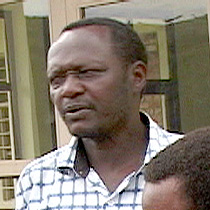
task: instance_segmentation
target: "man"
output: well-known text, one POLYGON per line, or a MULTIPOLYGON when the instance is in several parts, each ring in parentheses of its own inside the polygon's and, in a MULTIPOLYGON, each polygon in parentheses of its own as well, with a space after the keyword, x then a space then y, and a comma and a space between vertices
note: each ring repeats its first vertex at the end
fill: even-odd
POLYGON ((210 136, 210 127, 207 127, 191 132, 182 139, 169 146, 163 151, 153 158, 145 168, 144 174, 146 183, 143 194, 143 209, 146 210, 209 210, 210 208, 210 136))
POLYGON ((140 99, 145 86, 147 56, 143 45, 137 34, 128 26, 117 21, 104 18, 85 19, 68 25, 62 32, 59 38, 51 47, 48 54, 48 75, 50 83, 50 92, 53 101, 73 137, 68 145, 33 162, 22 172, 17 188, 17 209, 128 209, 141 209, 140 197, 142 193, 143 179, 141 172, 142 165, 158 152, 170 143, 178 139, 180 135, 169 133, 163 130, 147 116, 143 113, 139 114, 140 99))

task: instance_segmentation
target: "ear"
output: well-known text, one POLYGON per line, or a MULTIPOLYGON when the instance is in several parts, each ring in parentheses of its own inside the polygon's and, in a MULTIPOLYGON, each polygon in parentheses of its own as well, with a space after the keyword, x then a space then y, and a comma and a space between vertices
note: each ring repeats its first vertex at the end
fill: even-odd
POLYGON ((147 68, 145 64, 141 61, 136 61, 138 62, 133 63, 131 67, 132 69, 133 84, 133 88, 134 92, 137 92, 142 93, 143 89, 144 90, 146 83, 146 74, 147 68))

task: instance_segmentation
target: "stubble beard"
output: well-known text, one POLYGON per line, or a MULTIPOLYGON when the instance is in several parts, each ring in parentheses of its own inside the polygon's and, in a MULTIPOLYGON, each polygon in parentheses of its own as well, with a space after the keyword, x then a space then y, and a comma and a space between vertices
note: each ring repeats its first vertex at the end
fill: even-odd
POLYGON ((125 111, 124 109, 119 109, 116 113, 108 114, 113 116, 109 117, 108 115, 103 117, 106 118, 107 116, 107 120, 105 120, 103 124, 93 125, 94 126, 88 128, 84 128, 72 129, 72 126, 70 125, 66 122, 69 132, 73 135, 79 138, 86 139, 91 139, 97 142, 104 142, 108 140, 115 139, 116 137, 117 136, 126 129, 127 129, 128 115, 125 111))

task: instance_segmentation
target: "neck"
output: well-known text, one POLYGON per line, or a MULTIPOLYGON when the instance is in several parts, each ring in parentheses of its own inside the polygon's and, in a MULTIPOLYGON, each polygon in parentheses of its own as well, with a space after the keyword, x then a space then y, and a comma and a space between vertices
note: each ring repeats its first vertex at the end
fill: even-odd
POLYGON ((111 191, 116 188, 123 179, 129 174, 134 171, 137 171, 143 163, 146 149, 147 145, 146 133, 146 129, 142 122, 140 122, 135 126, 131 127, 129 130, 127 129, 123 132, 121 132, 116 135, 112 137, 100 139, 83 139, 83 141, 90 164, 97 172, 104 182, 105 184, 111 191))

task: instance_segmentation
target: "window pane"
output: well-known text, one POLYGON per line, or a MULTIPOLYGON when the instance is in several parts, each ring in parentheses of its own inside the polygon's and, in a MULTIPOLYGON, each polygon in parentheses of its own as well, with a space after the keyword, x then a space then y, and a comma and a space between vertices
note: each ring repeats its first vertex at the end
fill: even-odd
MULTIPOLYGON (((12 125, 11 106, 10 107, 11 101, 10 92, 6 92, 0 91, 0 160, 10 160, 15 159, 14 146, 13 129, 12 125)), ((1 205, 0 210, 1 208, 5 209, 14 206, 14 182, 12 178, 1 178, 0 181, 0 201, 1 205)), ((5 169, 0 169, 3 170, 5 169)))
POLYGON ((6 71, 5 62, 5 58, 3 53, 0 53, 0 82, 6 82, 7 81, 6 78, 6 71))
POLYGON ((17 180, 12 178, 0 178, 0 200, 1 206, 0 204, 0 209, 14 209, 15 204, 14 193, 15 190, 14 187, 17 180))
POLYGON ((0 44, 1 42, 0 49, 0 84, 1 82, 5 82, 9 83, 9 70, 7 60, 7 52, 5 32, 5 23, 3 18, 0 18, 0 44))
POLYGON ((9 92, 0 92, 0 160, 10 160, 15 159, 14 148, 13 130, 12 125, 12 121, 10 101, 11 101, 10 94, 9 92))

